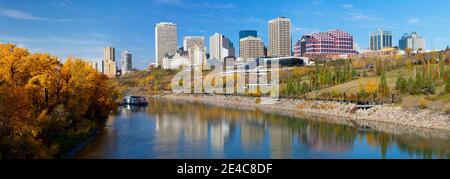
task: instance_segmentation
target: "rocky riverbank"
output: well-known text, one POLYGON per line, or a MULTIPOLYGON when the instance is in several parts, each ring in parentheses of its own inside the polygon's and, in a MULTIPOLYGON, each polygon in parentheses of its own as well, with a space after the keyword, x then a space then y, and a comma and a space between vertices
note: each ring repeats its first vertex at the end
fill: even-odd
MULTIPOLYGON (((443 113, 438 113, 426 110, 418 110, 416 111, 404 109, 402 107, 386 105, 382 106, 377 106, 367 110, 355 110, 355 104, 344 104, 337 102, 311 101, 296 99, 287 99, 273 100, 269 98, 246 97, 238 96, 210 95, 176 94, 165 94, 163 95, 153 96, 156 98, 162 98, 177 101, 182 101, 197 102, 225 107, 244 108, 252 107, 264 110, 272 110, 293 115, 298 115, 298 114, 324 118, 335 121, 344 119, 347 122, 354 122, 358 125, 363 126, 369 123, 377 122, 375 123, 394 124, 403 128, 418 128, 438 130, 444 130, 450 132, 450 116, 443 113)), ((375 125, 376 128, 381 125, 375 125)))

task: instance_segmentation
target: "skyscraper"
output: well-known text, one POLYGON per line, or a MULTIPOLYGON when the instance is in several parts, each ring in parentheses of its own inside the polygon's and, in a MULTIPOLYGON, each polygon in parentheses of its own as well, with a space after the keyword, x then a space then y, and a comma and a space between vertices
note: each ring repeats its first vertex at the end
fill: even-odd
POLYGON ((106 61, 110 60, 108 61, 115 61, 115 48, 113 47, 105 47, 104 50, 104 60, 106 61))
POLYGON ((115 48, 113 47, 105 47, 104 50, 104 74, 111 78, 115 78, 117 74, 117 66, 115 58, 115 48))
POLYGON ((401 50, 405 50, 408 48, 414 51, 419 51, 419 49, 425 50, 425 39, 420 36, 419 36, 417 32, 412 32, 412 33, 408 35, 406 32, 401 39, 399 41, 399 47, 401 50))
POLYGON ((386 31, 379 29, 381 30, 375 31, 377 32, 370 33, 369 48, 371 50, 380 50, 387 47, 392 47, 392 32, 388 31, 386 31))
POLYGON ((177 39, 178 41, 177 32, 177 25, 173 23, 167 22, 162 22, 157 24, 156 23, 155 32, 155 50, 156 66, 160 66, 164 63, 162 61, 165 55, 175 55, 177 51, 177 39))
POLYGON ((258 37, 257 32, 256 30, 243 30, 239 32, 239 39, 242 39, 250 36, 254 37, 258 37))
POLYGON ((240 39, 240 57, 245 60, 246 59, 253 58, 257 58, 264 57, 264 46, 262 41, 261 38, 253 37, 254 36, 250 36, 242 39, 240 39))
POLYGON ((202 36, 185 36, 183 42, 183 49, 184 51, 188 51, 189 49, 194 47, 197 46, 201 48, 203 48, 205 47, 204 42, 204 37, 202 36))
POLYGON ((234 56, 235 56, 235 50, 231 41, 223 35, 219 33, 215 33, 214 35, 210 37, 210 58, 219 60, 223 61, 225 57, 234 56))
POLYGON ((123 51, 122 54, 122 75, 124 75, 128 74, 132 72, 132 54, 128 51, 123 51))
POLYGON ((280 17, 269 21, 269 43, 268 56, 273 57, 286 57, 291 56, 292 47, 291 46, 292 41, 291 40, 291 20, 287 18, 283 17, 280 17))

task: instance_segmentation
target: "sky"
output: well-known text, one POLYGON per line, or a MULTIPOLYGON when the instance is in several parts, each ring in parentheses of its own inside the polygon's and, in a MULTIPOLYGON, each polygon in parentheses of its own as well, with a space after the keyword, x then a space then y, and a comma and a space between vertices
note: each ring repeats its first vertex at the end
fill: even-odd
POLYGON ((180 48, 184 36, 200 35, 205 37, 207 45, 209 36, 216 32, 221 33, 230 38, 238 53, 239 42, 238 31, 248 29, 256 30, 267 46, 268 42, 268 21, 277 17, 284 16, 292 19, 292 37, 294 42, 300 39, 302 35, 314 32, 336 29, 341 29, 354 35, 355 40, 362 50, 368 47, 369 33, 380 28, 394 32, 394 46, 398 46, 398 39, 405 33, 416 31, 426 39, 426 49, 442 49, 450 45, 450 14, 447 10, 450 6, 450 1, 444 0, 329 0, 150 0, 0 0, 0 43, 14 43, 33 52, 48 52, 60 57, 62 61, 69 56, 73 56, 97 61, 103 59, 103 47, 113 45, 116 49, 116 60, 121 60, 120 51, 127 50, 133 52, 133 67, 143 69, 154 62, 154 27, 157 22, 175 22, 178 26, 178 36, 180 48))

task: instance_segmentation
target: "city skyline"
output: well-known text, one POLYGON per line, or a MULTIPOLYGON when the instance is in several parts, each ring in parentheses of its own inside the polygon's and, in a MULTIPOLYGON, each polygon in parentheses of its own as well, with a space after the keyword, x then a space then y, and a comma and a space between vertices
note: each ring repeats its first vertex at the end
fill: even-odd
MULTIPOLYGON (((378 1, 372 0, 361 2, 353 0, 345 1, 313 0, 291 1, 266 1, 262 2, 252 1, 242 2, 231 0, 214 1, 166 0, 134 1, 130 4, 125 1, 114 1, 107 4, 92 1, 74 0, 47 1, 37 4, 29 0, 17 2, 11 2, 0 0, 0 24, 9 24, 1 28, 0 42, 11 42, 29 49, 33 52, 49 52, 59 57, 63 60, 69 56, 74 56, 88 59, 93 61, 103 59, 103 47, 108 46, 115 46, 119 52, 127 49, 133 51, 134 63, 138 69, 142 69, 155 62, 154 25, 159 22, 175 22, 178 26, 178 47, 182 46, 183 36, 203 36, 205 39, 218 32, 230 38, 238 51, 239 47, 239 30, 256 30, 266 46, 268 46, 268 21, 277 17, 284 16, 292 20, 292 43, 296 42, 303 35, 333 29, 342 29, 352 34, 362 50, 368 48, 368 34, 380 28, 393 32, 393 46, 398 46, 398 41, 404 33, 417 32, 427 39, 426 44, 426 49, 443 49, 449 44, 450 35, 446 33, 450 28, 449 22, 450 16, 444 10, 450 5, 449 1, 435 1, 441 6, 437 6, 421 1, 401 1, 389 2, 390 6, 385 6, 378 1), (185 16, 194 12, 193 16, 185 16), (411 15, 411 11, 418 12, 411 15)), ((207 39, 204 46, 209 46, 207 39)))

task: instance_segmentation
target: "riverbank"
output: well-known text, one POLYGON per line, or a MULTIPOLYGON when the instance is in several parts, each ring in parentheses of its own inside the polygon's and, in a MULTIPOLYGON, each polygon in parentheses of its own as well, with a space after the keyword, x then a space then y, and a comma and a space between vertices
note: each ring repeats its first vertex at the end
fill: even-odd
POLYGON ((371 124, 370 128, 381 128, 378 126, 390 126, 385 124, 394 124, 400 127, 407 128, 417 128, 439 130, 450 132, 450 116, 443 113, 438 113, 426 110, 408 110, 398 106, 385 105, 381 106, 377 106, 367 110, 361 110, 351 111, 356 106, 353 104, 344 104, 337 102, 311 101, 296 99, 281 99, 277 101, 265 98, 234 96, 214 95, 180 94, 165 94, 152 96, 155 98, 169 99, 175 101, 197 102, 207 104, 224 107, 243 108, 251 107, 267 111, 271 110, 276 112, 283 113, 290 115, 295 115, 310 116, 313 118, 325 118, 332 121, 344 121, 354 123, 360 127, 366 127, 371 123, 381 123, 382 125, 371 124))

